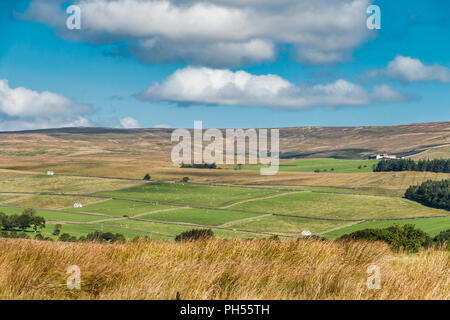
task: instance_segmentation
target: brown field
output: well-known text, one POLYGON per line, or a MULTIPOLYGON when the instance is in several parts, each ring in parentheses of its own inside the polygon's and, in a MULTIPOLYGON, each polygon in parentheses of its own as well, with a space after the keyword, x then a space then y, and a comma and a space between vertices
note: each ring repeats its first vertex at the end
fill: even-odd
POLYGON ((215 241, 188 243, 160 242, 144 242, 108 245, 89 243, 40 242, 31 240, 3 240, 0 249, 0 297, 4 299, 174 299, 178 296, 183 299, 450 299, 450 264, 448 252, 435 250, 422 251, 415 255, 394 254, 385 244, 360 242, 355 243, 317 242, 311 240, 291 241, 258 240, 248 241, 243 240, 215 241), (67 268, 71 265, 78 265, 81 271, 81 290, 70 290, 66 288, 67 268), (368 275, 366 271, 369 265, 377 265, 381 272, 381 290, 369 290, 366 285, 368 275))

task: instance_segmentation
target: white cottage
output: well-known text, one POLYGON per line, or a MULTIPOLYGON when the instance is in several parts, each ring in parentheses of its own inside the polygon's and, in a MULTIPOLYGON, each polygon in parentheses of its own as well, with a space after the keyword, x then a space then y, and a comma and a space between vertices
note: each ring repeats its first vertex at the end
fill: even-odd
POLYGON ((52 171, 47 171, 47 175, 52 176, 54 175, 54 172, 52 171))
POLYGON ((73 207, 76 208, 81 208, 84 206, 80 203, 75 203, 73 207))
POLYGON ((302 236, 310 236, 313 234, 308 230, 303 230, 301 233, 302 236))

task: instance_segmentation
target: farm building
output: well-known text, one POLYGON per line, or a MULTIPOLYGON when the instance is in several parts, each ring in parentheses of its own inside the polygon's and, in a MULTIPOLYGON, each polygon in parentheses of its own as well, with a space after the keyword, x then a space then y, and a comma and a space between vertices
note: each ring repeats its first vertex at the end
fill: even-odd
POLYGON ((54 172, 52 171, 47 171, 47 175, 53 176, 54 174, 54 172))
POLYGON ((73 207, 76 208, 81 208, 84 206, 80 203, 75 203, 73 207))

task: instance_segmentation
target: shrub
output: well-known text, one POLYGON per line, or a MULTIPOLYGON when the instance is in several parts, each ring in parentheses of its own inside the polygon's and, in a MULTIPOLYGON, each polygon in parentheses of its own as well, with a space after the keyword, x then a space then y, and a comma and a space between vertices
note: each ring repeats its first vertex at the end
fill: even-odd
POLYGON ((60 234, 62 227, 62 225, 60 224, 56 224, 54 228, 54 230, 52 234, 56 236, 58 236, 60 234))
POLYGON ((438 235, 433 238, 433 243, 437 246, 441 246, 445 244, 445 243, 447 244, 447 248, 450 248, 450 229, 449 229, 439 233, 438 235))
POLYGON ((214 232, 210 229, 192 229, 192 230, 184 232, 179 235, 176 236, 175 241, 189 241, 204 240, 209 239, 214 237, 214 232))
POLYGON ((189 177, 184 177, 180 180, 184 183, 188 183, 189 181, 189 177))
POLYGON ((149 173, 148 173, 144 176, 143 180, 150 181, 151 179, 151 177, 149 173))
POLYGON ((358 240, 381 241, 388 243, 395 251, 403 250, 411 252, 417 252, 422 247, 426 247, 430 246, 432 241, 429 235, 421 230, 414 228, 414 225, 407 224, 403 226, 396 225, 383 229, 366 229, 357 231, 350 234, 344 235, 339 238, 338 241, 349 240, 358 240))

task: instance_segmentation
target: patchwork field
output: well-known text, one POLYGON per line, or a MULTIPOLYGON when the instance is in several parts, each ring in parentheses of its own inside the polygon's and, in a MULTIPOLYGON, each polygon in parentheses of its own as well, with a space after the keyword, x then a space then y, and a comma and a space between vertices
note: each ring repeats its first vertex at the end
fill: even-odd
POLYGON ((102 192, 95 193, 94 195, 121 198, 135 200, 140 200, 174 204, 195 206, 218 207, 225 206, 241 200, 267 196, 279 193, 279 191, 267 189, 268 190, 233 187, 228 187, 175 183, 152 183, 116 191, 102 192))
POLYGON ((400 198, 376 196, 337 194, 331 194, 308 192, 301 192, 299 193, 293 193, 274 198, 244 203, 233 206, 233 209, 253 212, 272 213, 287 214, 306 217, 361 220, 366 219, 379 219, 402 218, 430 216, 446 215, 448 211, 430 208, 419 204, 415 202, 400 198))
POLYGON ((56 221, 61 223, 63 232, 79 236, 98 230, 121 233, 130 239, 139 236, 148 236, 152 239, 172 239, 180 233, 194 228, 212 228, 217 237, 257 238, 278 235, 282 237, 299 237, 302 230, 330 238, 367 227, 383 227, 397 223, 412 223, 433 234, 449 228, 449 211, 430 208, 402 198, 405 191, 410 185, 417 185, 428 179, 437 180, 450 179, 450 174, 423 172, 371 172, 376 160, 367 160, 367 155, 375 153, 389 153, 420 158, 450 158, 448 123, 382 128, 285 128, 280 131, 281 152, 283 157, 293 160, 282 160, 279 173, 274 176, 260 176, 258 166, 245 166, 240 170, 227 166, 214 170, 175 167, 170 160, 170 130, 66 129, 32 133, 3 134, 0 143, 0 211, 10 214, 20 214, 24 208, 33 208, 48 221, 42 234, 56 238, 52 234, 56 221), (141 180, 147 172, 151 175, 151 182, 141 180), (189 177, 189 183, 180 183, 182 177, 189 177), (49 170, 56 172, 54 176, 44 175, 49 170), (75 203, 81 203, 83 208, 73 208, 75 203), (370 221, 383 219, 388 221, 370 221))

